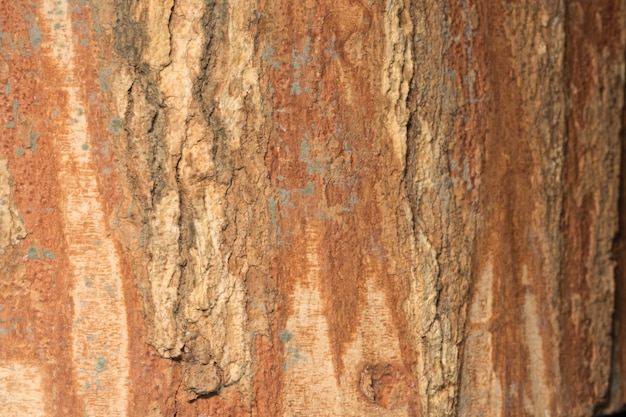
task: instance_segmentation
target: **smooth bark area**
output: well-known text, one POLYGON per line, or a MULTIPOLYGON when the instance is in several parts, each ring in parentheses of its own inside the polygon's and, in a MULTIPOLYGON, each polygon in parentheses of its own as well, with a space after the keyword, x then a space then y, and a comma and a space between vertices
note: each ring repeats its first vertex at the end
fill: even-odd
POLYGON ((626 404, 626 184, 624 128, 626 0, 568 1, 302 0, 18 0, 0 2, 0 102, 4 109, 0 135, 0 411, 15 416, 588 416, 617 410, 626 404))

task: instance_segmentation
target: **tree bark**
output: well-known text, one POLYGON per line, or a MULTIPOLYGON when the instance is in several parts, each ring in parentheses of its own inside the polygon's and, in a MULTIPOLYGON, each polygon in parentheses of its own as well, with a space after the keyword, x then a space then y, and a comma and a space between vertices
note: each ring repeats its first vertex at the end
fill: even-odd
POLYGON ((589 416, 617 410, 626 404, 626 171, 620 161, 626 150, 623 139, 626 37, 626 1, 527 0, 522 2, 405 0, 211 0, 17 0, 1 2, 0 83, 4 116, 0 141, 0 408, 13 416, 589 416))

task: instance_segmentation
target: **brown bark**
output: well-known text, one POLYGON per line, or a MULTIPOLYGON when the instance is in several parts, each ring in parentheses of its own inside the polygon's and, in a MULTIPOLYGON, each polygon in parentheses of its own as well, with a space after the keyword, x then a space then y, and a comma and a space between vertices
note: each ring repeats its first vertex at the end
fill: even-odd
POLYGON ((441 2, 429 0, 320 1, 258 0, 61 0, 1 2, 0 101, 5 108, 0 143, 0 405, 11 415, 70 416, 315 416, 590 416, 626 405, 625 248, 624 166, 620 181, 626 41, 626 1, 441 2))

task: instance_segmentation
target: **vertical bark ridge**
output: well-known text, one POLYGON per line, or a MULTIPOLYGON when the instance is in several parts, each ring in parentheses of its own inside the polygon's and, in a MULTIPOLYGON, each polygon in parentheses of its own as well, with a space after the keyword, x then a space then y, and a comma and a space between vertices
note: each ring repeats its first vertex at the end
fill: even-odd
MULTIPOLYGON (((263 163, 264 146, 260 134, 264 120, 252 114, 263 114, 258 81, 254 29, 250 29, 256 7, 254 2, 230 3, 141 2, 129 7, 127 14, 138 17, 132 22, 118 21, 118 52, 127 61, 126 131, 119 146, 134 151, 126 164, 131 191, 127 204, 143 207, 141 216, 130 221, 135 234, 143 234, 142 240, 132 243, 142 258, 151 259, 146 269, 137 268, 135 272, 146 292, 145 305, 150 343, 165 357, 182 358, 183 376, 190 398, 211 393, 238 382, 249 387, 251 374, 251 342, 249 330, 267 332, 261 313, 252 326, 248 325, 248 304, 258 310, 267 307, 266 295, 256 289, 258 299, 249 304, 246 282, 248 276, 265 279, 268 254, 262 248, 267 245, 267 206, 264 198, 267 176, 263 163), (139 35, 141 42, 132 40, 139 35)), ((122 238, 131 242, 127 231, 122 238)))
POLYGON ((607 393, 611 364, 613 304, 605 302, 614 298, 615 272, 612 250, 614 237, 618 227, 619 159, 621 121, 617 110, 624 108, 622 91, 624 80, 624 33, 615 29, 625 25, 625 2, 602 2, 591 4, 570 1, 567 5, 565 73, 568 79, 569 109, 567 116, 567 144, 565 148, 564 195, 562 220, 563 240, 563 278, 560 284, 560 324, 563 349, 559 358, 564 380, 586 381, 581 384, 563 384, 562 399, 575 398, 569 411, 570 415, 588 415, 600 406, 607 393))

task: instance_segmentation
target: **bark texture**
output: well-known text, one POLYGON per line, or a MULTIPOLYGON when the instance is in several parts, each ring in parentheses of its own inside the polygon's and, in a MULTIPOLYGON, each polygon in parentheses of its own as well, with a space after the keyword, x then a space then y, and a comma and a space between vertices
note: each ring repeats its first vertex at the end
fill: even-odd
POLYGON ((620 409, 626 402, 626 227, 623 113, 626 43, 626 1, 527 0, 523 1, 343 0, 20 0, 0 2, 0 102, 4 109, 0 140, 0 407, 13 416, 587 416, 620 409))

